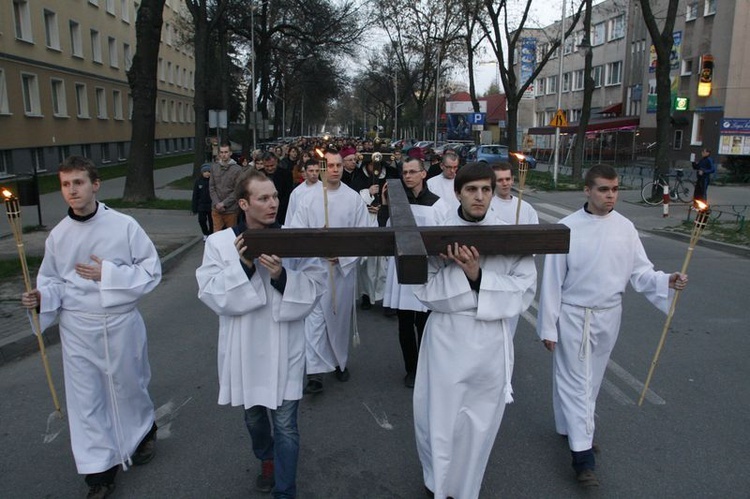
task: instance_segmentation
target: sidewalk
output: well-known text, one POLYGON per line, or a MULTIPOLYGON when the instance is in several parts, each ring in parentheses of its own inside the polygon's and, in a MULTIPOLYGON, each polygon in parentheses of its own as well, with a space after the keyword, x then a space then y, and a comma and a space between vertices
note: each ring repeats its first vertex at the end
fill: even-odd
MULTIPOLYGON (((185 251, 203 239, 196 218, 189 211, 128 209, 119 210, 134 217, 148 234, 161 256, 163 271, 167 272, 172 261, 185 251)), ((0 285, 0 365, 22 355, 36 351, 38 347, 25 311, 20 307, 20 293, 25 289, 22 278, 4 280, 0 285)), ((42 222, 48 230, 31 232, 23 236, 24 247, 27 257, 43 256, 44 244, 50 230, 66 215, 67 208, 59 192, 41 195, 42 222)), ((169 182, 192 174, 192 164, 188 164, 154 171, 154 179, 157 197, 168 199, 191 199, 191 191, 164 188, 169 182)), ((0 259, 18 259, 18 252, 7 220, 0 222, 0 259)), ((96 198, 101 200, 122 197, 125 181, 125 177, 104 181, 96 198)), ((22 207, 23 226, 37 225, 38 221, 37 206, 22 207)), ((47 344, 57 342, 58 333, 55 327, 49 329, 44 335, 47 344)))

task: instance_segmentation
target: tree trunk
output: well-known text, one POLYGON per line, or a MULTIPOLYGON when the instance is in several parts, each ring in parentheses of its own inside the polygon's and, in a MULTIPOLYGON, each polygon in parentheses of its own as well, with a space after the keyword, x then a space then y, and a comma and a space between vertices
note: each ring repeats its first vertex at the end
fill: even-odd
POLYGON ((164 4, 166 0, 143 0, 138 11, 136 25, 136 50, 131 67, 127 72, 128 80, 133 101, 133 111, 131 137, 131 146, 123 196, 126 201, 140 202, 155 199, 153 173, 155 129, 155 109, 157 97, 157 69, 164 4))
POLYGON ((573 155, 572 180, 576 181, 582 178, 582 174, 584 159, 586 133, 590 118, 591 112, 592 95, 594 90, 594 80, 591 74, 592 68, 593 52, 590 41, 592 0, 586 0, 586 4, 584 16, 583 27, 584 38, 582 40, 582 45, 588 47, 585 54, 584 81, 584 91, 581 116, 579 122, 579 126, 576 134, 573 155))
POLYGON ((193 176, 197 178, 200 173, 201 166, 207 159, 206 152, 211 150, 206 143, 206 121, 207 117, 206 104, 206 68, 208 57, 208 23, 204 15, 194 16, 194 46, 195 64, 194 83, 195 91, 194 95, 195 127, 195 148, 193 176))

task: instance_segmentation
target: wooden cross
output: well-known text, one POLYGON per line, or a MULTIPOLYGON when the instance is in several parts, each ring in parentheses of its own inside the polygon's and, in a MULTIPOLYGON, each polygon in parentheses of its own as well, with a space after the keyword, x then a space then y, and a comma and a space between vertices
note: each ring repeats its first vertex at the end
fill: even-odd
POLYGON ((421 284, 427 281, 427 256, 445 253, 447 245, 457 242, 464 245, 475 246, 480 254, 528 254, 567 253, 569 249, 570 229, 562 224, 527 225, 457 226, 417 227, 403 185, 399 179, 388 180, 391 227, 363 228, 331 228, 264 230, 248 230, 243 233, 247 249, 245 257, 254 258, 261 254, 273 254, 284 257, 395 256, 398 280, 402 284, 421 284))

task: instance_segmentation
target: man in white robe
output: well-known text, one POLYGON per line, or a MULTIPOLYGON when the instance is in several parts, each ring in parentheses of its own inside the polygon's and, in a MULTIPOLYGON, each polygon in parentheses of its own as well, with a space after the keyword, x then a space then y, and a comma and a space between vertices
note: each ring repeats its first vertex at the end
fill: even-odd
POLYGON ((66 401, 72 448, 78 473, 86 475, 89 498, 104 498, 115 489, 114 479, 120 465, 125 469, 131 464, 145 464, 153 457, 156 432, 153 404, 147 389, 151 375, 148 359, 146 331, 143 320, 136 307, 138 300, 157 286, 161 278, 161 265, 155 246, 135 220, 96 201, 96 195, 101 185, 94 162, 82 157, 70 156, 59 167, 62 194, 69 207, 68 216, 51 231, 45 245, 45 255, 38 274, 36 289, 22 295, 22 304, 28 308, 39 308, 42 331, 58 318, 63 355, 66 401))
POLYGON ((571 228, 569 254, 546 255, 539 304, 537 332, 547 349, 553 352, 553 405, 556 430, 560 435, 567 436, 577 480, 584 487, 598 487, 593 447, 595 403, 610 355, 617 339, 620 325, 622 296, 628 283, 661 310, 667 313, 675 289, 685 289, 688 276, 675 272, 670 275, 653 269, 633 224, 614 210, 618 194, 618 179, 616 171, 608 165, 596 165, 586 173, 584 190, 588 201, 583 208, 559 221, 571 228))
POLYGON ((274 183, 261 172, 251 170, 239 177, 236 195, 243 216, 238 226, 211 235, 207 241, 202 264, 196 271, 200 299, 219 316, 218 372, 219 378, 219 403, 245 407, 245 422, 251 437, 254 454, 261 462, 261 472, 256 480, 256 488, 267 493, 273 488, 275 497, 292 498, 296 496, 296 475, 299 447, 297 420, 298 402, 302 397, 305 357, 304 318, 312 309, 323 290, 324 270, 319 259, 286 259, 264 254, 252 260, 243 257, 246 248, 242 234, 246 229, 261 230, 280 228, 275 222, 279 201, 274 183))
MULTIPOLYGON (((474 499, 478 497, 485 468, 504 413, 505 404, 512 401, 513 344, 507 320, 518 315, 530 305, 536 289, 536 271, 532 255, 480 255, 475 248, 456 244, 447 246, 446 255, 430 258, 427 283, 417 288, 415 295, 432 311, 428 319, 420 350, 413 401, 416 439, 426 489, 437 498, 474 499)), ((504 224, 488 210, 496 181, 492 169, 486 164, 475 163, 464 166, 456 176, 455 187, 460 206, 443 220, 443 224, 476 226, 504 224)))
MULTIPOLYGON (((324 294, 305 321, 306 355, 308 381, 305 393, 319 393, 323 390, 322 373, 335 372, 338 381, 348 381, 350 374, 347 366, 350 337, 352 330, 358 261, 358 257, 341 257, 328 259, 326 286, 324 294)), ((329 227, 364 227, 373 226, 366 206, 359 194, 341 182, 342 160, 339 153, 326 152, 327 170, 323 177, 324 190, 312 191, 301 200, 290 227, 297 228, 323 228, 327 218, 329 227)))
POLYGON ((284 225, 287 226, 291 225, 293 218, 301 199, 309 192, 313 190, 322 190, 322 185, 319 179, 320 170, 318 161, 314 159, 309 159, 304 166, 303 174, 306 180, 294 188, 290 196, 289 202, 285 218, 284 225))
POLYGON ((427 182, 427 188, 432 192, 441 198, 444 198, 451 201, 455 200, 454 187, 454 180, 459 167, 459 158, 455 153, 449 152, 442 157, 440 165, 441 174, 428 179, 427 182))
MULTIPOLYGON (((518 212, 518 224, 539 224, 538 214, 535 209, 528 203, 522 199, 519 207, 518 198, 514 197, 511 192, 514 181, 512 171, 512 164, 505 162, 498 162, 491 165, 495 174, 496 180, 495 194, 492 199, 491 204, 491 210, 502 220, 506 223, 512 225, 516 224, 516 218, 518 212)), ((514 338, 520 315, 514 318, 509 320, 509 325, 514 338)))

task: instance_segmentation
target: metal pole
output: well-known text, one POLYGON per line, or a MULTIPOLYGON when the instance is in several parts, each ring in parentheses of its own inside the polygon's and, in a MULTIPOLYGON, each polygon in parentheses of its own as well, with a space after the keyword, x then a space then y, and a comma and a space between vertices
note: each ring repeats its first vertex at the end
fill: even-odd
POLYGON ((304 128, 304 92, 301 97, 301 115, 300 122, 301 120, 300 127, 300 133, 301 135, 305 135, 304 128))
POLYGON ((398 135, 397 131, 398 127, 398 81, 397 74, 398 73, 394 72, 394 121, 393 136, 393 140, 398 140, 398 135))
MULTIPOLYGON (((559 60, 558 70, 557 91, 557 110, 561 109, 562 99, 562 85, 563 65, 565 34, 565 13, 566 1, 562 0, 562 12, 560 34, 560 43, 558 56, 559 60)), ((554 150, 553 177, 553 185, 556 189, 558 182, 559 156, 560 128, 556 127, 555 131, 554 150)))
POLYGON ((439 104, 439 99, 438 101, 439 93, 439 76, 441 60, 441 54, 439 54, 438 63, 436 71, 435 94, 435 111, 434 136, 433 140, 434 140, 436 147, 437 145, 438 120, 439 104))
POLYGON ((256 89, 255 78, 255 56, 254 33, 254 13, 255 7, 253 4, 250 9, 251 13, 251 44, 252 48, 251 59, 252 87, 253 130, 253 151, 257 150, 257 100, 255 94, 256 89))

